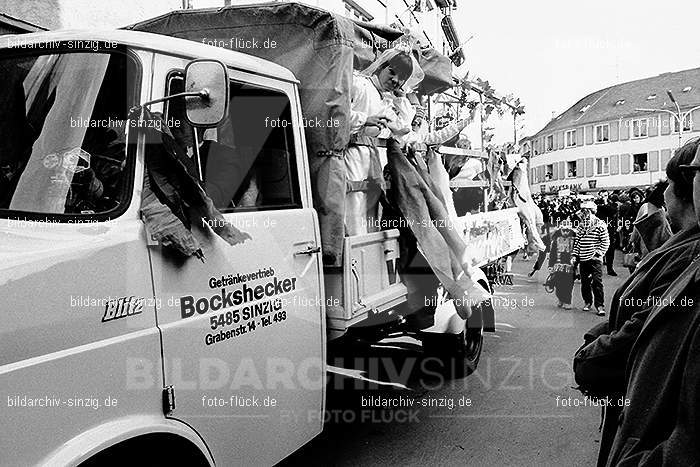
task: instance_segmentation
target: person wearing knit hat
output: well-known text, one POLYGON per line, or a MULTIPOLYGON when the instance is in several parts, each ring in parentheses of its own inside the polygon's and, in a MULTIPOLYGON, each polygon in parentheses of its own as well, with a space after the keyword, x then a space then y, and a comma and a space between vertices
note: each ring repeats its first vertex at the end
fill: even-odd
POLYGON ((589 311, 594 304, 598 316, 605 316, 604 299, 604 292, 602 280, 602 260, 609 247, 610 241, 606 224, 594 215, 597 205, 591 200, 585 200, 580 207, 581 222, 578 228, 571 261, 572 265, 578 264, 581 277, 581 292, 584 303, 583 311, 589 311))

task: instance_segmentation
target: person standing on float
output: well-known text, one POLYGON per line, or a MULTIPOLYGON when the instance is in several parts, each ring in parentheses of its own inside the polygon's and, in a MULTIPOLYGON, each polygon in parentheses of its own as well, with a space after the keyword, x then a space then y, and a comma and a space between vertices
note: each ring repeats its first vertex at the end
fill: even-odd
POLYGON ((376 143, 377 137, 401 137, 409 132, 412 115, 406 113, 400 94, 405 92, 405 86, 411 86, 422 79, 423 73, 407 48, 397 47, 386 51, 364 71, 353 73, 350 122, 350 143, 344 153, 347 183, 345 218, 345 228, 347 236, 364 234, 376 230, 378 201, 383 187, 383 174, 376 143))

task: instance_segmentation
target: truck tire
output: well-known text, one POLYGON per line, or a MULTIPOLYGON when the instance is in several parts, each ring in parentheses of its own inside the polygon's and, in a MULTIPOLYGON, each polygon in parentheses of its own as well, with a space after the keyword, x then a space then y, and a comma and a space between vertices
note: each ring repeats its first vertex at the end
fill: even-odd
POLYGON ((424 369, 439 373, 451 378, 462 378, 468 376, 476 370, 483 348, 484 322, 483 318, 484 312, 483 307, 488 305, 483 305, 473 308, 472 315, 465 323, 464 330, 458 334, 443 334, 423 333, 422 338, 425 358, 424 363, 424 369))
POLYGON ((491 303, 490 300, 474 308, 472 315, 467 321, 465 325, 464 335, 460 349, 461 365, 455 367, 458 369, 462 368, 461 376, 466 376, 472 373, 477 368, 483 348, 484 327, 485 307, 491 303))

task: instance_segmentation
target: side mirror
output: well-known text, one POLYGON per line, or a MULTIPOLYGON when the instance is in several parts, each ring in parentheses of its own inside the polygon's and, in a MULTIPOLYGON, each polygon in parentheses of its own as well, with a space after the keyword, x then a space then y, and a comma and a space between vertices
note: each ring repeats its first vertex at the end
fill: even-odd
POLYGON ((228 110, 229 98, 229 83, 227 70, 224 64, 215 60, 202 59, 189 62, 185 68, 185 93, 200 93, 200 96, 186 96, 186 116, 189 123, 194 126, 201 127, 214 127, 226 118, 228 110))

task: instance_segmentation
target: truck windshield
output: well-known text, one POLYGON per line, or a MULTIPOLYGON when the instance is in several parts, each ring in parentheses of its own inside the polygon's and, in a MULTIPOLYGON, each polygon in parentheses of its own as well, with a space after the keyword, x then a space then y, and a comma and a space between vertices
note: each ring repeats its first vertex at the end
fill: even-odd
POLYGON ((134 99, 138 73, 134 60, 123 53, 87 53, 77 52, 0 58, 0 74, 3 78, 3 85, 0 89, 0 217, 17 211, 32 214, 74 214, 87 216, 114 211, 128 202, 127 183, 129 169, 126 154, 127 112, 134 99))

